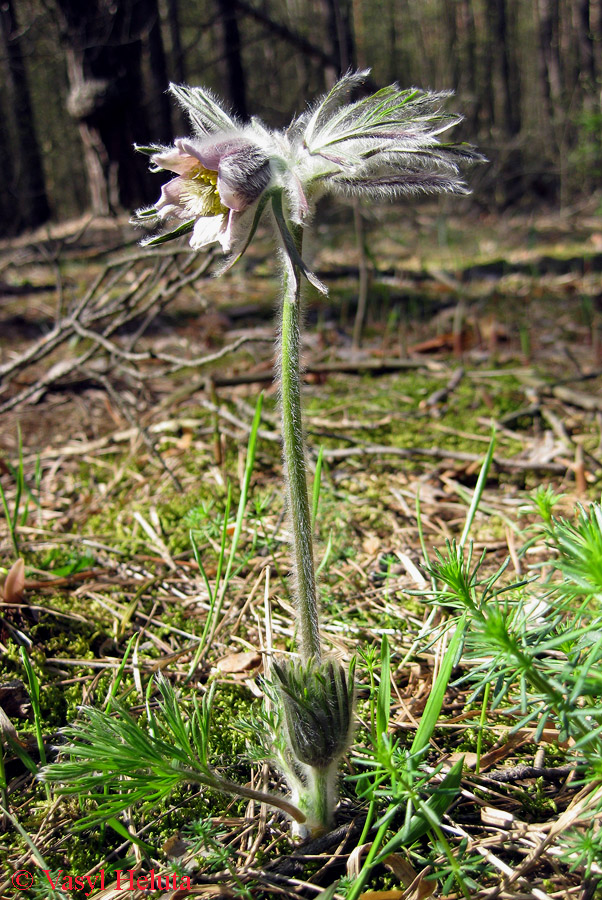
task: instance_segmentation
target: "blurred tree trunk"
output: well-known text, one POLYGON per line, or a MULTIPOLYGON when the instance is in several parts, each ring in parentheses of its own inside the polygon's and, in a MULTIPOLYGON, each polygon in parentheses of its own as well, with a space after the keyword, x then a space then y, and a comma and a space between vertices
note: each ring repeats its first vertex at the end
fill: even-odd
POLYGON ((593 35, 597 36, 593 42, 594 64, 597 79, 602 79, 602 41, 599 36, 602 34, 602 2, 598 1, 598 3, 593 5, 590 9, 590 23, 593 35))
POLYGON ((479 78, 477 68, 477 35, 473 8, 471 0, 461 0, 460 7, 460 13, 461 31, 463 35, 463 41, 465 48, 465 64, 464 68, 467 87, 470 93, 471 104, 470 113, 467 117, 470 131, 475 133, 480 113, 482 95, 479 86, 479 78))
POLYGON ((596 80, 596 71, 594 55, 594 42, 592 38, 593 28, 590 19, 593 12, 590 0, 576 0, 575 13, 575 26, 577 34, 579 57, 579 67, 580 83, 589 97, 596 80))
MULTIPOLYGON (((335 82, 339 76, 348 70, 356 67, 355 44, 353 29, 353 12, 350 0, 323 0, 333 60, 338 60, 338 67, 327 67, 326 72, 327 81, 329 86, 335 82)), ((365 229, 359 200, 355 197, 352 202, 354 213, 355 239, 358 253, 359 271, 358 296, 352 339, 353 349, 360 349, 364 322, 367 307, 369 286, 369 275, 365 239, 365 229)))
POLYGON ((564 96, 560 50, 560 17, 559 0, 538 0, 537 6, 539 30, 539 65, 541 89, 547 114, 546 121, 548 139, 555 152, 554 169, 561 208, 565 206, 567 201, 567 171, 569 140, 566 112, 563 102, 564 96))
POLYGON ((16 183, 14 171, 14 144, 8 131, 8 116, 3 103, 0 107, 0 170, 3 174, 3 189, 0 193, 0 235, 4 236, 15 233, 18 229, 18 223, 16 217, 18 212, 17 203, 17 189, 13 187, 16 183))
MULTIPOLYGON (((143 101, 142 65, 143 40, 157 21, 157 0, 122 0, 118 3, 110 3, 105 0, 54 0, 66 55, 70 89, 67 105, 69 113, 77 120, 82 141, 92 209, 95 214, 107 214, 145 202, 149 197, 148 182, 144 168, 132 150, 133 143, 147 143, 156 137, 150 133, 143 101)), ((159 52, 156 37, 153 53, 159 52)))
POLYGON ((328 75, 328 79, 331 84, 343 73, 349 69, 355 67, 355 44, 353 32, 352 13, 352 8, 350 0, 324 0, 328 36, 332 52, 333 60, 338 60, 338 70, 332 70, 328 75))
POLYGON ((171 71, 175 82, 181 84, 185 82, 186 78, 184 62, 184 54, 181 41, 181 34, 177 0, 166 0, 166 18, 170 47, 170 53, 171 71))
POLYGON ((240 33, 238 25, 236 0, 216 0, 222 32, 228 89, 228 96, 235 114, 244 120, 249 119, 246 92, 246 79, 242 59, 240 33))
POLYGON ((520 92, 517 68, 513 65, 512 46, 513 35, 509 35, 507 0, 495 0, 496 10, 496 44, 503 99, 503 119, 506 132, 509 137, 515 136, 520 130, 520 92))
MULTIPOLYGON (((234 0, 236 7, 245 15, 260 23, 269 33, 274 41, 282 41, 295 50, 315 61, 320 65, 328 69, 338 70, 340 63, 339 59, 334 60, 332 55, 303 35, 280 22, 264 11, 257 8, 245 0, 234 0)), ((368 78, 365 85, 374 83, 368 78)))
POLYGON ((457 17, 458 7, 456 3, 445 3, 444 8, 445 30, 447 59, 446 62, 451 72, 452 86, 456 91, 460 81, 462 62, 459 46, 459 41, 457 17))
POLYGON ((20 40, 20 32, 12 0, 4 0, 0 5, 0 26, 5 63, 7 92, 10 108, 7 112, 10 123, 4 120, 4 151, 8 149, 8 143, 12 144, 11 165, 14 190, 10 214, 12 220, 10 230, 15 231, 41 224, 49 219, 50 211, 46 193, 42 163, 33 116, 27 73, 20 40), (9 143, 10 130, 13 138, 9 143))
MULTIPOLYGON (((359 68, 365 69, 368 65, 366 57, 366 25, 364 15, 364 8, 362 0, 351 0, 351 8, 352 12, 356 62, 359 68)), ((396 69, 396 58, 397 54, 396 41, 395 16, 395 7, 392 3, 389 7, 389 25, 388 29, 389 45, 388 55, 389 59, 389 70, 394 69, 395 73, 389 81, 395 81, 398 76, 396 69)))
POLYGON ((519 109, 520 97, 517 81, 518 77, 512 63, 507 6, 506 0, 487 0, 487 49, 489 77, 487 87, 487 106, 492 124, 496 125, 502 134, 508 137, 516 135, 520 129, 520 120, 519 109))
MULTIPOLYGON (((163 49, 167 56, 168 63, 166 67, 170 76, 168 80, 180 84, 186 84, 185 55, 181 39, 180 17, 178 7, 178 0, 158 0, 160 13, 159 19, 165 23, 165 29, 166 47, 162 44, 163 49)), ((184 134, 189 130, 189 121, 183 109, 178 105, 169 102, 170 110, 170 118, 173 133, 184 134)))
POLYGON ((485 25, 482 43, 483 47, 484 63, 482 67, 481 94, 483 100, 482 104, 488 126, 496 125, 496 111, 494 77, 494 66, 492 62, 495 58, 495 40, 496 24, 494 12, 493 0, 486 0, 485 19, 485 25))
POLYGON ((147 34, 147 41, 149 60, 149 76, 150 98, 149 106, 151 114, 149 123, 152 131, 153 140, 166 144, 173 138, 171 114, 172 107, 167 90, 170 81, 167 71, 167 64, 161 29, 161 22, 158 4, 158 0, 146 0, 150 22, 147 34))
MULTIPOLYGON (((391 83, 397 81, 405 81, 405 74, 402 57, 399 45, 399 37, 397 25, 397 19, 399 14, 404 15, 401 11, 402 2, 388 4, 386 14, 387 18, 386 37, 386 51, 388 63, 387 68, 387 81, 391 83)), ((354 23, 356 29, 358 17, 354 8, 354 23)), ((363 29, 365 32, 365 24, 363 29)))
POLYGON ((540 77, 543 94, 547 107, 550 122, 554 121, 559 111, 562 93, 561 68, 559 50, 559 11, 558 0, 538 0, 537 4, 539 23, 539 59, 540 77))

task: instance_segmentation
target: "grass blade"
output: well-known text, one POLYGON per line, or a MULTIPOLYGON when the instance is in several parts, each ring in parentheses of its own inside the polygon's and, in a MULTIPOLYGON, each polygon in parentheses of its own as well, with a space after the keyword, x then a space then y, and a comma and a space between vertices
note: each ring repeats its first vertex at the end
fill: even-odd
POLYGON ((318 510, 321 484, 321 475, 323 460, 323 447, 320 447, 316 463, 313 485, 312 498, 312 511, 311 520, 312 528, 314 528, 318 510))
POLYGON ((376 723, 377 731, 375 743, 380 743, 382 736, 386 734, 388 729, 390 715, 391 695, 390 670, 390 650, 387 636, 383 635, 381 647, 381 659, 380 680, 377 697, 376 716, 376 723))
POLYGON ((400 832, 387 842, 376 859, 374 864, 381 862, 389 855, 400 847, 411 845, 433 827, 434 823, 439 822, 457 795, 461 781, 464 757, 462 757, 453 766, 428 800, 422 804, 419 809, 404 826, 400 832))
POLYGON ((427 747, 438 720, 454 663, 463 640, 466 623, 466 612, 458 622, 456 629, 447 649, 436 680, 432 688, 412 744, 410 752, 413 756, 420 756, 427 747))
POLYGON ((219 581, 225 554, 225 538, 227 533, 226 520, 222 537, 214 597, 212 608, 208 617, 199 648, 196 653, 187 676, 187 681, 193 676, 207 648, 211 643, 215 635, 219 622, 221 611, 230 579, 243 524, 251 479, 254 466, 258 433, 263 402, 263 392, 258 398, 248 442, 246 463, 234 530, 229 550, 225 573, 220 587, 219 581))
POLYGON ((467 540, 483 493, 486 481, 493 457, 495 446, 495 434, 493 434, 482 466, 479 475, 470 506, 467 515, 463 531, 458 545, 461 550, 463 548, 467 540))

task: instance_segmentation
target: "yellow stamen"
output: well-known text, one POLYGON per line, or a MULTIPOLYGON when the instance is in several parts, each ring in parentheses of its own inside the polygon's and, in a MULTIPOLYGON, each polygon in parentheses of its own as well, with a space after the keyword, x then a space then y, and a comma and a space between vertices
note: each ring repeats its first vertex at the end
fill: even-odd
POLYGON ((187 205, 194 214, 204 216, 224 215, 229 211, 222 203, 217 188, 217 172, 210 170, 199 164, 190 174, 186 181, 185 199, 187 205))

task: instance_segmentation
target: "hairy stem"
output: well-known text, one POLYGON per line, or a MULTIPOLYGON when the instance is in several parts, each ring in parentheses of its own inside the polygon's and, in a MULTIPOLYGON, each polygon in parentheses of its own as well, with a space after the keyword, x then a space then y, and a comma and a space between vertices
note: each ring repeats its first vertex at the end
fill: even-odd
POLYGON ((311 822, 314 834, 327 831, 332 827, 335 808, 337 804, 337 776, 338 760, 326 769, 313 767, 308 771, 308 798, 310 802, 308 808, 308 818, 311 822))
POLYGON ((185 780, 207 786, 221 792, 257 801, 280 810, 289 816, 300 825, 306 821, 306 815, 298 807, 284 798, 271 793, 257 790, 235 783, 223 778, 212 771, 206 774, 190 769, 183 768, 179 770, 185 780))
MULTIPOLYGON (((286 473, 286 486, 292 532, 294 571, 296 582, 300 653, 302 659, 305 663, 310 657, 319 663, 321 654, 313 545, 303 435, 300 390, 300 272, 290 259, 286 259, 283 281, 282 322, 280 351, 281 363, 281 394, 283 450, 286 473)), ((290 228, 297 250, 301 255, 302 237, 301 226, 290 224, 290 228)))

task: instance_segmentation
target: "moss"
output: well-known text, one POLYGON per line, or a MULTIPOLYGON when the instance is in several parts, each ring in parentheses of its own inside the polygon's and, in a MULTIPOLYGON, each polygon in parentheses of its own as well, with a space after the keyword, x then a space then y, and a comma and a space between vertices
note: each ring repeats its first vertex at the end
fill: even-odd
MULTIPOLYGON (((221 530, 226 501, 226 491, 200 477, 194 490, 179 494, 174 491, 164 498, 158 507, 162 528, 171 552, 175 554, 183 552, 191 553, 190 534, 191 528, 197 539, 205 532, 218 541, 221 530)), ((231 513, 236 510, 236 501, 233 497, 231 513)))
POLYGON ((550 785, 545 783, 542 778, 537 778, 534 784, 525 794, 522 798, 523 813, 526 819, 530 816, 532 821, 548 821, 550 817, 557 814, 557 806, 550 792, 550 785))
MULTIPOLYGON (((62 853, 49 855, 46 859, 51 869, 63 869, 65 873, 81 873, 86 872, 95 867, 124 841, 109 829, 99 830, 86 832, 85 838, 76 832, 72 836, 70 840, 64 842, 62 853)), ((63 813, 67 815, 70 821, 76 822, 81 812, 81 807, 74 801, 70 801, 67 805, 63 801, 60 808, 63 813)), ((73 896, 77 898, 84 896, 82 892, 74 891, 73 896)))
MULTIPOLYGON (((465 379, 457 386, 441 409, 441 416, 434 421, 428 412, 420 408, 420 403, 438 387, 439 381, 434 381, 431 375, 419 370, 411 370, 399 375, 391 375, 378 378, 368 375, 352 379, 333 375, 329 379, 329 391, 312 392, 306 402, 307 416, 327 416, 330 408, 339 409, 346 397, 346 412, 349 418, 365 422, 365 435, 360 428, 352 433, 364 440, 374 443, 407 448, 437 446, 443 449, 484 454, 486 445, 463 435, 469 431, 487 438, 490 430, 481 423, 482 403, 476 386, 472 379, 465 379), (453 435, 431 427, 431 421, 458 432, 453 435), (374 420, 388 419, 387 423, 373 428, 374 420)), ((510 373, 499 378, 490 387, 493 403, 490 416, 498 418, 512 411, 524 402, 523 385, 510 373)), ((389 461, 385 457, 381 465, 403 466, 407 471, 420 463, 413 460, 389 461)), ((340 439, 320 435, 318 442, 326 447, 340 446, 340 439)), ((516 444, 504 445, 504 452, 510 455, 523 448, 517 440, 516 444)), ((316 442, 316 438, 312 438, 310 429, 309 442, 316 442)))
POLYGON ((245 756, 245 737, 236 727, 236 720, 247 715, 252 707, 254 699, 246 687, 236 684, 220 683, 212 711, 211 725, 210 756, 215 765, 231 765, 232 761, 245 756))
MULTIPOLYGON (((469 753, 478 751, 479 741, 479 733, 481 738, 481 752, 484 753, 493 747, 497 741, 498 735, 490 728, 491 720, 487 720, 487 727, 481 731, 476 727, 469 727, 462 731, 461 735, 461 739, 456 748, 458 753, 469 753)), ((471 707, 466 707, 467 710, 471 707)))

